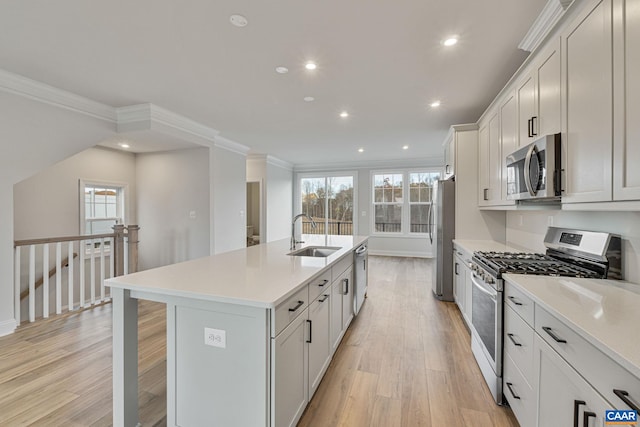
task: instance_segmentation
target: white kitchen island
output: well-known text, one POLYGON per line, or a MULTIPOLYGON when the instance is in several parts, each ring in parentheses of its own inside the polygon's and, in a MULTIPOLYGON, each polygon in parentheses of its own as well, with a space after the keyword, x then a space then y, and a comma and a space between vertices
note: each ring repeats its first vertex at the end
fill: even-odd
POLYGON ((335 349, 353 315, 352 277, 353 251, 368 239, 363 236, 305 236, 303 246, 330 246, 341 248, 327 257, 289 256, 289 239, 282 240, 119 277, 108 280, 113 301, 113 383, 114 391, 113 414, 115 426, 136 426, 138 422, 138 374, 137 299, 167 303, 167 422, 169 426, 281 426, 297 422, 329 363, 335 349))

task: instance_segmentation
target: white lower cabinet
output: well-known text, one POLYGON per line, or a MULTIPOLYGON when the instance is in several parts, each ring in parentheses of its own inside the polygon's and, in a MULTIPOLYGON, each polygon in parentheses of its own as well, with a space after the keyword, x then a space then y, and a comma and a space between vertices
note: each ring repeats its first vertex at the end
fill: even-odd
POLYGON ((351 267, 344 272, 341 280, 342 282, 342 328, 345 332, 353 319, 354 315, 354 289, 352 269, 351 267))
POLYGON ((539 397, 537 426, 576 426, 591 427, 604 425, 605 410, 614 408, 593 388, 554 350, 542 339, 536 335, 535 340, 535 361, 539 374, 539 397))
POLYGON ((295 426, 300 418, 308 402, 308 327, 308 309, 306 309, 294 320, 274 339, 273 352, 274 368, 272 382, 272 399, 274 400, 272 416, 272 426, 295 426))
POLYGON ((454 298, 463 316, 463 318, 469 327, 471 326, 472 299, 471 292, 472 294, 471 272, 469 265, 471 259, 471 255, 458 247, 454 247, 454 298))
POLYGON ((322 379, 331 360, 330 325, 330 311, 331 295, 327 293, 319 296, 312 302, 309 308, 309 319, 308 356, 309 372, 308 376, 309 386, 309 400, 312 398, 322 379))
POLYGON ((341 280, 337 280, 332 283, 331 289, 330 310, 330 335, 331 353, 333 354, 337 349, 341 341, 343 334, 342 311, 343 313, 342 286, 341 280))

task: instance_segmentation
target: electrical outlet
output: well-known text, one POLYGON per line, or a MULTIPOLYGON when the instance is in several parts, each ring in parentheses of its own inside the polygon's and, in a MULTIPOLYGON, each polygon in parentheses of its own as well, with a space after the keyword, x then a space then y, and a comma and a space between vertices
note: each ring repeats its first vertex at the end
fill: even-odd
POLYGON ((226 348, 226 331, 217 329, 209 328, 204 327, 204 341, 205 345, 221 348, 226 348))
POLYGON ((196 219, 197 215, 195 210, 193 210, 189 212, 189 218, 192 219, 196 219))
POLYGON ((549 217, 548 215, 547 225, 549 226, 553 226, 554 222, 554 217, 550 215, 549 217))
POLYGON ((364 217, 368 214, 367 213, 366 211, 362 211, 361 214, 362 217, 364 217))
POLYGON ((518 215, 519 222, 519 226, 523 226, 524 221, 523 220, 523 215, 519 214, 521 215, 518 215))

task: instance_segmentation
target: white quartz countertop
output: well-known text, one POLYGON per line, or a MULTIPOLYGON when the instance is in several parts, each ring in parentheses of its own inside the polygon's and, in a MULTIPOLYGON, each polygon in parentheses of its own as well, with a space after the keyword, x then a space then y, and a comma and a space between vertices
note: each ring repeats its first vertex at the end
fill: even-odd
POLYGON ((304 235, 302 240, 307 242, 298 247, 315 246, 333 246, 342 248, 327 257, 311 257, 289 256, 290 240, 286 239, 210 256, 126 275, 107 280, 106 285, 111 287, 178 297, 270 308, 274 308, 307 282, 367 240, 368 236, 334 236, 304 235))
POLYGON ((636 329, 640 323, 640 285, 616 280, 587 279, 509 274, 504 274, 503 278, 522 291, 543 308, 565 323, 583 337, 634 375, 640 379, 640 343, 636 329))
POLYGON ((506 252, 534 252, 529 250, 519 247, 507 245, 507 244, 489 240, 474 240, 454 239, 453 244, 461 247, 468 252, 472 253, 476 251, 483 251, 506 252))

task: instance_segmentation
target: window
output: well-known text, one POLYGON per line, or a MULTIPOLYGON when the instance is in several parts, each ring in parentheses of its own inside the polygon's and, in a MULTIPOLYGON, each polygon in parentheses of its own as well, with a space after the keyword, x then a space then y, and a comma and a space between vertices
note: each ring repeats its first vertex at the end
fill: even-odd
POLYGON ((416 171, 393 171, 393 172, 372 173, 373 199, 373 234, 404 235, 416 235, 428 233, 428 224, 433 185, 440 177, 440 172, 416 171))
MULTIPOLYGON (((124 223, 124 215, 125 185, 117 184, 87 182, 80 180, 81 199, 80 204, 81 208, 80 217, 80 234, 87 235, 109 234, 113 232, 113 225, 124 223)), ((95 249, 100 249, 100 240, 87 243, 88 251, 92 245, 95 249)), ((106 250, 110 242, 105 241, 106 250)))
POLYGON ((354 175, 343 176, 315 176, 303 177, 299 179, 300 192, 299 192, 301 213, 309 215, 318 226, 314 229, 308 219, 302 217, 302 234, 349 235, 354 235, 354 175))

